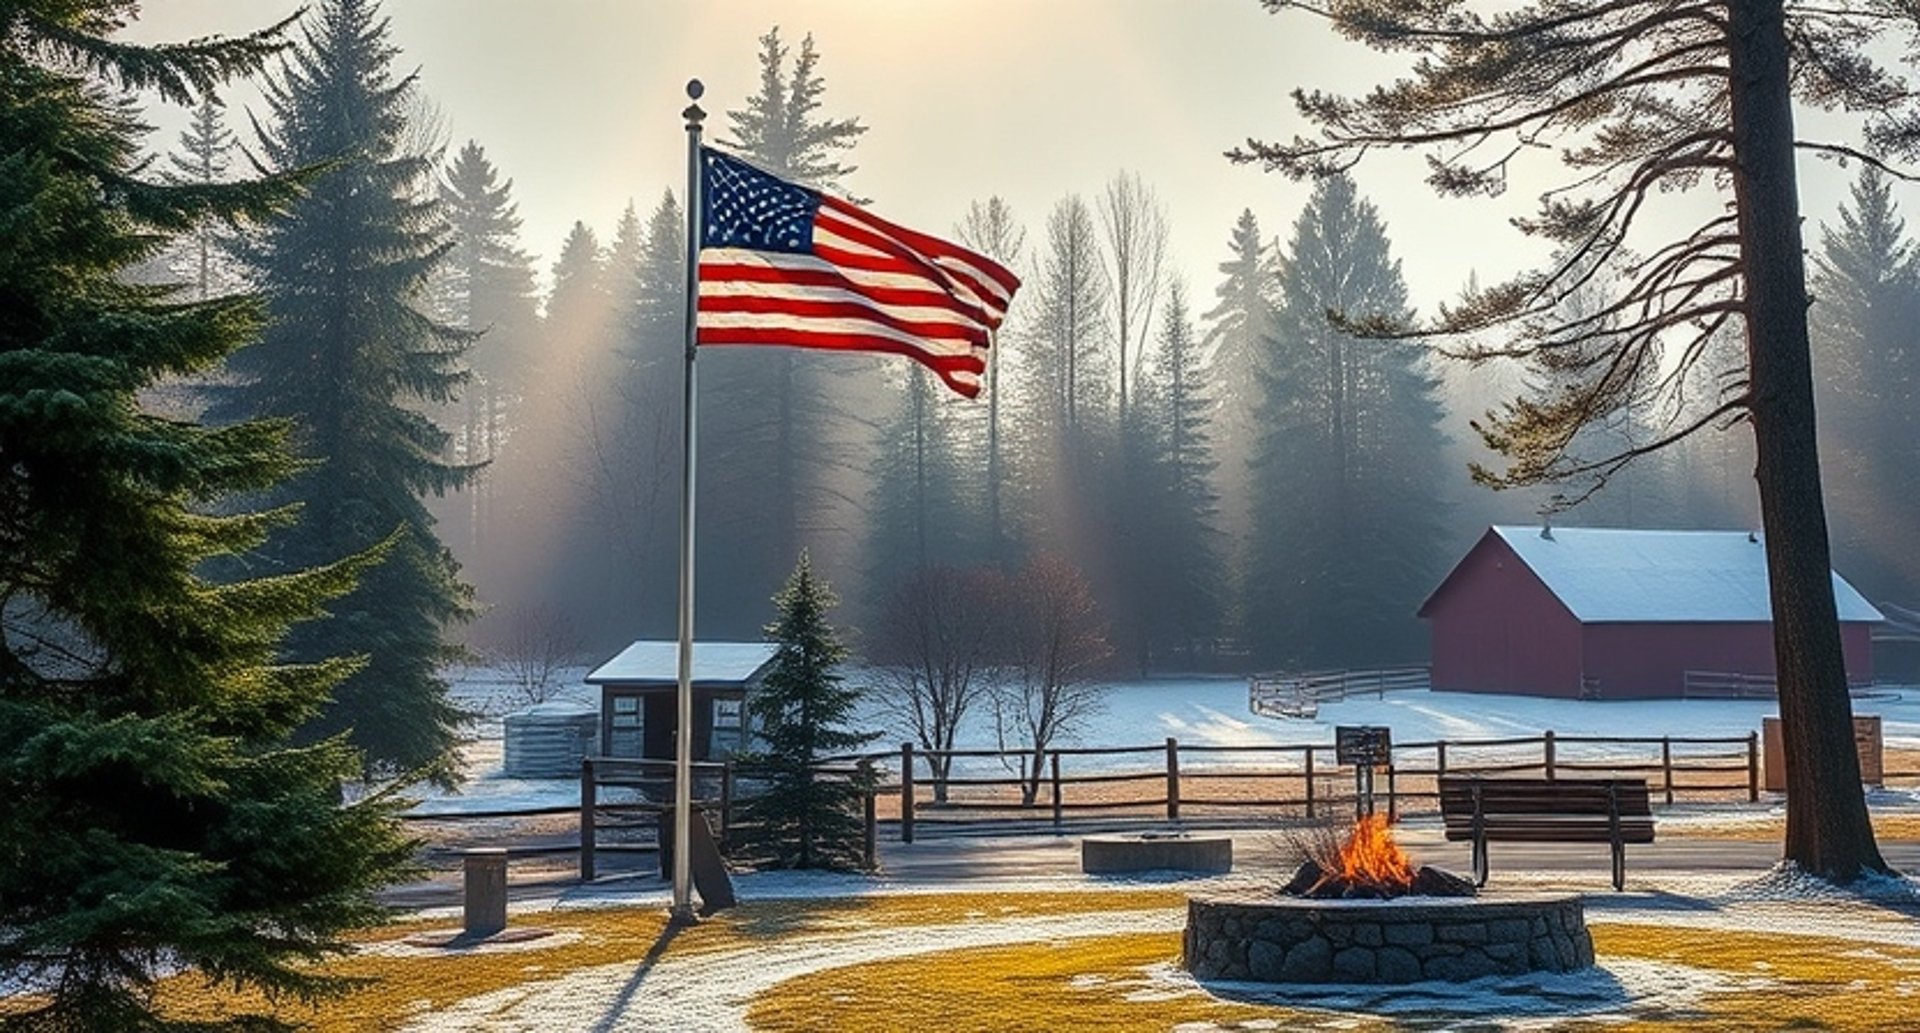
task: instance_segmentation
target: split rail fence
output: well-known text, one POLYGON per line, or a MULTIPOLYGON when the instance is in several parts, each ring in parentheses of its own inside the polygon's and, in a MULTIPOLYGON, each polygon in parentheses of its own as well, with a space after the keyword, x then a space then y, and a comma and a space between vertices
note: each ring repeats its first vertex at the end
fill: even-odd
MULTIPOLYGON (((1333 744, 1200 745, 1169 738, 1158 744, 1120 747, 1064 747, 1043 751, 970 750, 928 751, 906 743, 897 751, 830 758, 819 769, 824 777, 856 777, 870 789, 860 796, 867 856, 873 858, 882 827, 890 824, 901 842, 937 836, 1053 833, 1168 821, 1196 827, 1322 819, 1354 813, 1358 803, 1354 768, 1335 763, 1333 744)), ((1394 818, 1438 813, 1438 777, 1449 774, 1591 777, 1603 775, 1645 777, 1657 802, 1758 801, 1762 787, 1759 733, 1738 737, 1619 737, 1559 735, 1549 730, 1536 736, 1394 743, 1391 764, 1375 770, 1374 803, 1394 818)), ((578 853, 581 878, 594 878, 602 854, 657 853, 659 815, 672 805, 672 761, 593 758, 583 764, 579 805, 407 816, 414 823, 485 826, 467 833, 468 845, 497 845, 502 823, 539 819, 562 827, 508 846, 510 858, 578 853)), ((731 763, 696 763, 694 797, 723 846, 736 829, 736 810, 757 780, 731 763)), ((1886 782, 1920 783, 1920 771, 1887 770, 1886 782)))

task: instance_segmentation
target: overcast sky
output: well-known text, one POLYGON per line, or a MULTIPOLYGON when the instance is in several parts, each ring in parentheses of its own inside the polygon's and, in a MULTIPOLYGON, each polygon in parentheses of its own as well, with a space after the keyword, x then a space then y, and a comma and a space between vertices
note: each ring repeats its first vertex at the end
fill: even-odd
MULTIPOLYGON (((1267 237, 1284 234, 1307 194, 1305 186, 1224 160, 1222 153, 1250 135, 1282 139, 1303 128, 1287 94, 1295 87, 1357 90, 1390 77, 1398 63, 1332 36, 1309 14, 1268 15, 1255 0, 390 0, 385 6, 404 71, 419 70, 424 93, 441 109, 453 145, 475 138, 515 186, 526 248, 537 255, 543 276, 573 220, 584 220, 605 238, 629 199, 645 213, 666 189, 685 189, 684 86, 690 77, 706 82, 709 138, 728 136, 725 110, 740 107, 758 84, 757 38, 777 24, 792 43, 811 32, 821 56, 826 116, 859 118, 869 129, 851 156, 859 170, 845 184, 885 216, 922 230, 949 232, 970 201, 998 194, 1010 201, 1036 246, 1050 206, 1071 191, 1092 196, 1118 170, 1139 172, 1168 207, 1174 260, 1205 309, 1239 210, 1253 208, 1267 237)), ((1505 220, 1526 211, 1556 171, 1547 155, 1502 198, 1438 201, 1420 180, 1421 164, 1411 155, 1389 155, 1362 168, 1360 188, 1381 210, 1416 303, 1424 311, 1452 295, 1472 271, 1494 280, 1540 255, 1505 220)), ((285 16, 295 6, 284 0, 167 0, 149 4, 131 35, 152 40, 246 31, 285 16)), ((1803 162, 1803 205, 1811 221, 1829 220, 1851 173, 1809 159, 1803 162)), ((156 147, 171 147, 181 116, 156 111, 156 147)))

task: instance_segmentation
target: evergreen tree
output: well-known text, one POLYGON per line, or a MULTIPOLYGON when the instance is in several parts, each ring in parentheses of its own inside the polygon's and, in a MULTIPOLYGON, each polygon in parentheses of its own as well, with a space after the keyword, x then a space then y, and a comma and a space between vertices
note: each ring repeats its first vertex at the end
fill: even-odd
POLYGON ((670 192, 666 192, 643 225, 628 305, 632 330, 621 347, 616 408, 602 424, 612 427, 616 444, 594 468, 602 488, 596 510, 606 516, 616 544, 609 554, 624 557, 616 573, 618 601, 605 608, 627 634, 670 635, 678 620, 678 544, 685 339, 685 213, 670 192))
MULTIPOLYGON (((168 169, 163 177, 172 183, 210 185, 226 181, 229 177, 235 140, 224 119, 224 104, 216 94, 208 92, 194 109, 189 127, 180 134, 178 152, 168 156, 168 169)), ((235 285, 235 273, 225 260, 220 221, 206 217, 196 225, 187 240, 191 273, 199 300, 205 300, 216 293, 224 293, 235 285)))
POLYGON ((960 567, 979 554, 977 496, 967 484, 956 433, 957 414, 975 408, 970 401, 953 396, 928 372, 916 366, 906 370, 899 408, 880 436, 881 446, 872 481, 868 548, 864 550, 868 565, 868 588, 876 611, 907 579, 933 565, 960 567))
MULTIPOLYGON (((699 378, 702 398, 698 455, 701 502, 699 626, 737 635, 756 625, 768 590, 781 581, 793 558, 807 545, 823 546, 858 525, 858 505, 871 454, 871 399, 884 389, 883 364, 873 356, 782 348, 715 348, 702 351, 699 378)), ((733 136, 723 144, 782 177, 833 191, 855 170, 845 157, 866 129, 854 119, 823 116, 824 83, 811 36, 805 38, 795 54, 775 28, 760 39, 761 86, 744 107, 727 112, 733 136)))
POLYGON ((1266 420, 1255 454, 1252 556, 1247 603, 1256 654, 1267 662, 1372 667, 1417 653, 1419 627, 1412 614, 1435 579, 1440 557, 1436 500, 1442 496, 1440 410, 1419 349, 1356 338, 1328 321, 1328 312, 1391 319, 1407 317, 1406 290, 1375 208, 1358 197, 1350 178, 1335 176, 1318 181, 1284 255, 1276 335, 1259 371, 1266 420))
POLYGON ((771 667, 751 703, 756 737, 765 747, 739 762, 767 780, 765 790, 744 804, 743 839, 750 860, 781 868, 857 868, 862 866, 864 826, 857 807, 867 787, 854 780, 820 776, 816 769, 824 759, 854 751, 878 738, 878 733, 855 733, 845 729, 861 693, 846 686, 837 669, 850 655, 826 615, 838 603, 828 586, 815 578, 807 555, 804 551, 784 587, 774 598, 779 617, 764 632, 778 646, 771 667))
MULTIPOLYGON (((118 99, 127 88, 151 89, 173 104, 191 104, 231 77, 254 74, 281 44, 281 30, 172 46, 135 46, 116 34, 130 12, 121 2, 26 2, 0 12, 0 219, 8 228, 0 262, 0 614, 0 971, 45 991, 9 997, 0 1024, 8 1029, 125 1031, 176 1028, 156 1014, 152 991, 157 979, 182 970, 235 986, 303 997, 344 988, 310 963, 343 950, 342 933, 381 916, 372 894, 399 874, 411 851, 386 801, 339 806, 339 784, 360 768, 355 752, 335 738, 296 749, 287 736, 323 705, 330 687, 356 665, 340 657, 285 664, 277 653, 290 626, 320 614, 372 557, 216 584, 200 574, 207 563, 250 551, 292 512, 246 510, 242 499, 270 489, 297 469, 280 424, 244 423, 213 430, 146 411, 140 392, 162 378, 203 375, 261 328, 260 299, 228 294, 197 300, 126 281, 120 273, 212 217, 239 222, 268 214, 295 196, 290 177, 207 185, 144 182, 138 152, 143 126, 118 99)), ((284 1029, 273 1016, 236 1014, 191 1025, 195 1029, 284 1029)))
POLYGON ((1207 327, 1202 345, 1215 389, 1215 452, 1219 465, 1215 476, 1220 496, 1219 525, 1224 534, 1229 573, 1227 630, 1244 639, 1246 619, 1240 605, 1247 592, 1239 582, 1246 572, 1245 544, 1250 538, 1251 487, 1249 473, 1253 464, 1253 447, 1268 416, 1260 408, 1264 398, 1257 374, 1259 357, 1269 353, 1275 323, 1278 276, 1273 248, 1265 241, 1252 210, 1242 210, 1229 239, 1230 258, 1216 266, 1222 278, 1214 288, 1216 304, 1200 318, 1207 327))
POLYGON ((1895 206, 1886 176, 1867 165, 1851 189, 1852 206, 1839 209, 1839 226, 1822 227, 1822 247, 1815 253, 1811 287, 1816 396, 1827 496, 1833 508, 1836 563, 1870 596, 1907 601, 1920 589, 1920 561, 1912 544, 1912 515, 1920 505, 1920 408, 1915 405, 1920 353, 1912 338, 1920 319, 1920 262, 1895 206))
POLYGON ((1168 292, 1159 343, 1138 401, 1148 427, 1146 461, 1141 465, 1140 492, 1132 507, 1143 515, 1142 534, 1132 555, 1143 563, 1142 600, 1151 600, 1151 619, 1142 623, 1141 640, 1151 656, 1181 655, 1194 660, 1221 631, 1226 599, 1222 537, 1218 527, 1220 497, 1213 480, 1218 463, 1214 456, 1212 428, 1217 410, 1211 379, 1196 342, 1183 286, 1177 279, 1168 292))
MULTIPOLYGON (((517 241, 521 223, 511 196, 513 181, 503 181, 479 144, 469 140, 445 171, 438 190, 453 245, 442 266, 443 319, 478 336, 468 354, 473 378, 459 396, 453 458, 461 464, 494 462, 509 437, 539 327, 533 267, 517 241)), ((476 580, 485 583, 495 564, 490 563, 496 504, 495 475, 484 470, 454 496, 459 501, 468 563, 474 566, 476 580)))
POLYGON ((277 496, 302 506, 300 523, 267 542, 262 554, 274 567, 297 568, 366 548, 400 530, 389 556, 322 620, 299 628, 288 645, 295 660, 364 652, 369 663, 340 686, 333 704, 304 730, 314 740, 346 732, 376 768, 414 769, 447 761, 457 718, 439 671, 455 654, 442 641, 443 630, 469 616, 469 594, 420 497, 459 487, 472 471, 445 461, 449 437, 424 412, 450 400, 465 374, 459 363, 471 334, 435 321, 421 311, 428 275, 447 253, 446 234, 429 187, 433 159, 401 152, 413 78, 394 80, 387 24, 371 0, 325 0, 267 87, 262 149, 269 167, 287 170, 334 162, 301 199, 241 250, 269 301, 270 322, 259 343, 237 352, 228 365, 236 384, 221 391, 217 412, 225 417, 286 419, 295 426, 298 450, 314 462, 277 496))
POLYGON ((1359 0, 1317 11, 1338 31, 1377 49, 1409 53, 1408 75, 1356 98, 1299 90, 1295 100, 1315 130, 1281 145, 1255 141, 1231 156, 1303 177, 1338 173, 1378 150, 1423 150, 1430 184, 1443 195, 1498 194, 1517 165, 1550 153, 1565 175, 1516 226, 1568 257, 1483 291, 1421 328, 1367 320, 1357 326, 1374 335, 1462 339, 1504 338, 1492 352, 1518 355, 1604 340, 1606 357, 1576 391, 1517 400, 1482 425, 1488 444, 1511 461, 1505 472, 1477 468, 1476 478, 1495 485, 1565 484, 1606 477, 1640 455, 1736 418, 1753 428, 1754 474, 1763 521, 1788 786, 1785 857, 1812 874, 1842 883, 1887 867, 1876 845, 1861 786, 1834 595, 1815 421, 1806 272, 1794 159, 1802 147, 1879 164, 1920 152, 1920 98, 1872 45, 1890 32, 1920 32, 1920 7, 1884 2, 1809 7, 1776 0, 1749 0, 1707 8, 1662 0, 1471 5, 1359 0), (1631 396, 1608 389, 1614 370, 1661 364, 1663 349, 1677 347, 1676 374, 1653 379, 1658 395, 1684 391, 1716 338, 1729 327, 1745 330, 1747 361, 1710 409, 1629 453, 1577 460, 1563 451, 1575 428, 1606 417, 1631 396), (1624 266, 1600 311, 1625 317, 1612 326, 1553 318, 1557 301, 1618 258, 1624 266), (1795 102, 1863 115, 1861 141, 1796 138, 1795 102), (1694 224, 1642 202, 1658 193, 1700 189, 1717 195, 1694 224))

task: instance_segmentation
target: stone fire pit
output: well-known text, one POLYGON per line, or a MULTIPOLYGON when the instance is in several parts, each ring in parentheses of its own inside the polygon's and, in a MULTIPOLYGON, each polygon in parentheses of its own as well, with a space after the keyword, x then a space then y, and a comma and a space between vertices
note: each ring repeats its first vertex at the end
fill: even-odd
POLYGON ((1224 835, 1193 835, 1183 832, 1148 832, 1128 835, 1089 835, 1082 839, 1082 871, 1091 874, 1110 874, 1162 870, 1221 873, 1232 870, 1232 839, 1224 835))
POLYGON ((1593 948, 1579 895, 1516 895, 1499 897, 1402 897, 1392 900, 1319 900, 1284 897, 1190 898, 1182 961, 1197 978, 1264 982, 1401 984, 1430 980, 1463 981, 1485 976, 1578 970, 1593 965, 1593 948))

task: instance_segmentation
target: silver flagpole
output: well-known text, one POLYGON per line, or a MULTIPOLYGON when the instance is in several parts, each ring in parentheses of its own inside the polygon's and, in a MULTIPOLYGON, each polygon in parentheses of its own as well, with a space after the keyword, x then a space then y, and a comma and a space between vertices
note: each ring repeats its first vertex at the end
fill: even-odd
POLYGON ((688 156, 684 403, 683 408, 683 469, 680 537, 678 673, 675 771, 673 889, 670 922, 688 925, 697 920, 691 902, 690 855, 693 701, 691 681, 693 640, 697 309, 702 200, 700 146, 704 110, 696 103, 705 90, 696 78, 689 81, 685 90, 693 102, 683 111, 688 135, 688 156))

